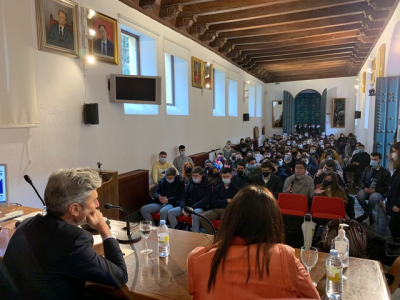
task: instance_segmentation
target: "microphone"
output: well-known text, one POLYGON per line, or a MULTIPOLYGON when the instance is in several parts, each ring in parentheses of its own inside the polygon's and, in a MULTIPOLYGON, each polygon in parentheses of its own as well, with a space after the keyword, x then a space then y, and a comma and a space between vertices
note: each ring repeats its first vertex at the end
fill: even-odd
POLYGON ((126 232, 122 231, 118 233, 116 239, 120 242, 132 242, 130 243, 138 242, 141 238, 140 232, 133 231, 131 234, 130 229, 129 216, 127 210, 121 206, 113 205, 109 203, 104 204, 104 208, 108 210, 111 209, 117 209, 121 210, 126 214, 127 218, 126 224, 127 230, 126 232))
POLYGON ((44 201, 38 192, 33 183, 29 175, 24 175, 24 178, 27 183, 31 185, 34 190, 41 201, 43 205, 43 209, 45 213, 46 211, 46 205, 44 201))
POLYGON ((186 213, 192 215, 192 214, 202 218, 206 220, 212 228, 214 236, 214 240, 216 236, 216 231, 214 226, 210 220, 204 216, 195 212, 193 208, 186 206, 184 206, 183 209, 186 213))

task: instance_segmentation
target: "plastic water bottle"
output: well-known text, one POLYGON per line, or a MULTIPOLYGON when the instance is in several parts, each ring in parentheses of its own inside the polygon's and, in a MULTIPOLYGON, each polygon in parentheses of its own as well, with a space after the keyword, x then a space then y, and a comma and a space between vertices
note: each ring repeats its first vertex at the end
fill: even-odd
POLYGON ((326 296, 330 299, 337 300, 342 299, 343 292, 342 279, 343 267, 341 259, 339 257, 338 251, 334 249, 330 249, 330 255, 326 261, 326 296))
POLYGON ((170 254, 169 235, 169 231, 165 220, 160 220, 160 226, 159 226, 157 231, 158 237, 158 242, 159 256, 161 257, 165 257, 169 255, 170 254))

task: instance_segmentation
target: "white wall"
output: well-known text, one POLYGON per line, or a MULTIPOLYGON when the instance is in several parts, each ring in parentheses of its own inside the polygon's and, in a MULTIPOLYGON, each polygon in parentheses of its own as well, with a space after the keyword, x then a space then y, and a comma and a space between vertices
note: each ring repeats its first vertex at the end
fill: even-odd
MULTIPOLYGON (((371 60, 368 59, 361 69, 357 77, 361 81, 363 72, 367 72, 366 89, 365 95, 360 92, 358 110, 361 110, 361 120, 357 122, 355 132, 358 140, 365 144, 367 151, 372 151, 373 147, 373 135, 375 111, 375 97, 369 97, 368 94, 368 90, 371 89, 370 79, 370 75, 367 71, 371 66, 371 60), (366 114, 366 109, 368 102, 368 97, 369 99, 369 114, 366 114), (369 124, 365 129, 365 122, 369 124), (364 120, 368 117, 367 121, 364 120)), ((393 14, 384 31, 378 40, 369 57, 373 58, 377 58, 378 54, 378 51, 382 44, 386 43, 385 62, 385 77, 392 76, 400 76, 400 69, 395 67, 396 66, 400 65, 400 41, 397 34, 397 38, 392 39, 396 25, 400 23, 400 3, 393 14), (394 42, 396 51, 389 51, 393 45, 394 42)), ((374 87, 376 90, 376 83, 374 87)))
POLYGON ((272 101, 277 100, 283 100, 283 92, 287 91, 291 93, 293 97, 302 91, 308 89, 312 89, 322 94, 325 88, 327 89, 327 104, 326 113, 330 115, 326 115, 326 132, 329 134, 334 134, 337 138, 340 132, 350 133, 354 133, 354 122, 355 100, 356 96, 354 87, 355 77, 347 77, 343 78, 336 78, 313 80, 287 82, 283 82, 278 84, 272 83, 266 84, 266 98, 264 108, 264 123, 266 127, 266 137, 268 137, 275 133, 278 134, 278 133, 282 134, 283 130, 282 128, 272 128, 272 101), (332 98, 346 98, 346 128, 331 128, 332 120, 332 98))
MULTIPOLYGON (((212 102, 213 91, 189 87, 190 103, 189 116, 167 116, 165 110, 165 94, 159 116, 144 116, 124 115, 123 104, 110 103, 107 88, 107 80, 110 73, 121 73, 123 67, 101 63, 89 66, 86 78, 83 73, 83 61, 45 52, 38 51, 36 45, 32 48, 36 62, 35 79, 39 106, 40 124, 39 128, 23 129, 0 129, 0 162, 8 163, 9 173, 10 200, 28 206, 41 207, 34 193, 23 179, 23 174, 29 174, 43 196, 48 174, 59 168, 86 166, 96 168, 96 162, 101 161, 104 169, 117 170, 121 173, 137 169, 149 169, 153 162, 157 160, 159 151, 166 150, 170 162, 177 154, 177 146, 185 143, 188 155, 223 146, 228 138, 235 144, 241 137, 252 136, 254 126, 261 126, 261 118, 253 118, 248 122, 242 122, 242 114, 248 112, 248 102, 243 100, 243 80, 260 81, 245 73, 217 55, 170 29, 165 27, 116 0, 101 1, 91 0, 77 0, 80 6, 89 7, 114 18, 119 13, 160 33, 159 44, 165 36, 191 49, 190 54, 205 61, 215 62, 239 74, 238 117, 213 117, 212 102), (98 102, 100 125, 84 125, 82 119, 82 107, 85 102, 89 103, 98 102)), ((20 0, 7 3, 16 7, 27 7, 32 15, 32 28, 36 28, 34 10, 34 0, 20 0)), ((18 34, 27 24, 20 28, 5 24, 6 33, 5 38, 18 34)), ((158 54, 158 65, 159 75, 164 76, 164 54, 161 49, 158 54)), ((7 40, 0 43, 8 48, 7 40)), ((19 19, 18 14, 8 19, 19 19)), ((16 51, 11 48, 9 52, 16 51)))

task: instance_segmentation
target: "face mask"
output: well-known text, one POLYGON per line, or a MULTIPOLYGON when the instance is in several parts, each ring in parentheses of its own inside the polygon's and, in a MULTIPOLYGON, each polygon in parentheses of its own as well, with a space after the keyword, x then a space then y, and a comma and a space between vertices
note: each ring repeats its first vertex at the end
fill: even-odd
POLYGON ((185 151, 181 151, 180 154, 181 156, 185 156, 185 151))
POLYGON ((288 160, 292 157, 290 155, 285 155, 285 160, 288 160))
POLYGON ((325 136, 325 132, 321 132, 323 133, 320 135, 325 136))
POLYGON ((263 177, 268 177, 269 176, 271 172, 262 172, 263 177))
POLYGON ((196 178, 198 179, 192 178, 194 183, 199 183, 201 180, 201 178, 196 178))
POLYGON ((317 125, 316 128, 320 128, 320 125, 317 125))
POLYGON ((283 165, 283 161, 279 161, 279 166, 282 166, 283 165))
POLYGON ((244 174, 243 170, 237 170, 237 174, 238 176, 242 176, 244 174))
POLYGON ((325 159, 329 160, 332 160, 332 157, 328 157, 325 159))
POLYGON ((303 149, 303 145, 301 144, 299 145, 298 146, 299 149, 303 149))
POLYGON ((165 163, 166 162, 166 158, 159 158, 159 160, 161 163, 165 163))
POLYGON ((378 167, 379 163, 378 161, 372 161, 371 160, 370 165, 375 168, 376 167, 378 167))
POLYGON ((355 146, 355 143, 350 143, 351 146, 355 146))
POLYGON ((171 180, 167 179, 167 182, 170 183, 174 182, 174 180, 175 178, 171 180))
POLYGON ((220 175, 217 173, 212 174, 213 177, 218 177, 220 175))
POLYGON ((394 152, 391 154, 391 157, 395 160, 399 159, 398 158, 398 154, 394 152))
POLYGON ((236 159, 236 157, 232 156, 231 159, 233 161, 237 160, 236 159))
POLYGON ((358 153, 360 153, 364 152, 364 149, 358 149, 358 153))
POLYGON ((208 171, 210 168, 211 167, 207 166, 204 168, 208 171))
POLYGON ((296 179, 300 180, 304 178, 306 176, 304 175, 295 175, 296 179))
POLYGON ((243 158, 239 157, 240 158, 236 158, 236 159, 238 162, 243 160, 243 158))
POLYGON ((256 164, 252 165, 248 165, 247 168, 250 170, 254 170, 256 168, 256 164))
POLYGON ((231 148, 231 145, 226 145, 226 148, 229 149, 231 148))
POLYGON ((319 142, 319 146, 320 144, 322 147, 323 143, 324 142, 319 142))
POLYGON ((316 153, 316 150, 315 149, 311 150, 310 153, 313 153, 311 154, 316 153))
POLYGON ((333 142, 329 145, 334 146, 334 143, 333 142))
POLYGON ((291 143, 289 142, 287 142, 287 144, 289 147, 291 143))
POLYGON ((222 180, 225 185, 229 185, 231 181, 231 179, 222 179, 222 180))
POLYGON ((231 168, 231 166, 229 165, 224 165, 224 168, 231 168))
POLYGON ((246 149, 242 149, 242 153, 243 151, 244 153, 248 150, 246 149))
POLYGON ((309 162, 307 161, 305 161, 305 163, 308 167, 309 162))
POLYGON ((216 159, 220 162, 224 159, 221 158, 216 159))
POLYGON ((325 180, 324 182, 324 186, 329 186, 333 183, 330 181, 329 181, 325 180))
POLYGON ((188 173, 191 173, 192 172, 192 168, 191 167, 187 167, 186 169, 185 167, 185 171, 188 173))

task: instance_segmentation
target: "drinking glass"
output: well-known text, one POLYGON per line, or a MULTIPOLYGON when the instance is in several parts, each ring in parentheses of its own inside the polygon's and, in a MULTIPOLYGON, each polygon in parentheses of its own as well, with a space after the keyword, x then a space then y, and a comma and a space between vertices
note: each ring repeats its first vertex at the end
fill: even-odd
POLYGON ((152 249, 148 249, 147 240, 151 232, 152 226, 152 221, 143 221, 141 222, 140 223, 140 230, 142 238, 146 239, 145 240, 145 249, 144 249, 140 252, 143 254, 149 254, 153 252, 153 250, 152 249))
MULTIPOLYGON (((306 268, 309 274, 311 271, 311 270, 316 264, 318 260, 318 252, 317 248, 313 247, 310 247, 308 248, 304 246, 302 247, 301 248, 301 259, 303 264, 306 268)), ((313 281, 314 286, 317 286, 317 284, 313 281)))

